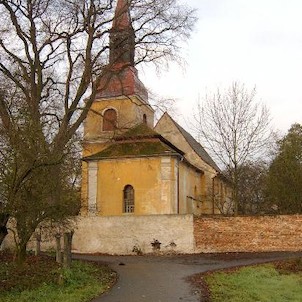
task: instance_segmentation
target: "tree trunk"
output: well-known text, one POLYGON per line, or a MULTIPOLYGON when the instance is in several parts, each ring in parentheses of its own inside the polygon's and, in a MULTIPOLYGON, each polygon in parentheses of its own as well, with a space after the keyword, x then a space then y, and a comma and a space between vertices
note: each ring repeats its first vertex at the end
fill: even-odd
POLYGON ((238 191, 239 189, 238 184, 239 180, 238 169, 237 164, 235 164, 233 174, 234 172, 233 179, 233 193, 234 211, 234 215, 237 216, 238 216, 239 202, 239 196, 238 191))
POLYGON ((0 247, 2 243, 8 233, 6 226, 0 226, 0 247))
POLYGON ((21 243, 17 248, 16 261, 18 266, 22 266, 24 264, 26 257, 26 250, 27 244, 21 243))
POLYGON ((61 236, 60 234, 56 234, 55 236, 56 242, 56 262, 61 264, 62 263, 62 259, 61 244, 61 236))
POLYGON ((0 246, 8 233, 7 228, 6 226, 9 218, 9 215, 7 214, 0 213, 0 246))
POLYGON ((64 259, 63 266, 66 268, 70 268, 71 264, 72 257, 71 250, 72 244, 72 240, 73 232, 68 232, 70 233, 64 233, 64 259))
POLYGON ((38 256, 40 254, 41 250, 41 235, 36 233, 35 235, 36 243, 35 255, 38 256))

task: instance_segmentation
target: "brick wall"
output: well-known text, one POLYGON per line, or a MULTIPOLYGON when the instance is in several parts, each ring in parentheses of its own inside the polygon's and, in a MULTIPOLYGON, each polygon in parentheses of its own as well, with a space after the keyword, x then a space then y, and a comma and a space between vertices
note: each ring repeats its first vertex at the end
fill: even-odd
POLYGON ((199 217, 194 219, 194 234, 196 245, 196 252, 257 252, 280 251, 302 251, 302 215, 293 215, 291 216, 271 216, 249 217, 199 217))

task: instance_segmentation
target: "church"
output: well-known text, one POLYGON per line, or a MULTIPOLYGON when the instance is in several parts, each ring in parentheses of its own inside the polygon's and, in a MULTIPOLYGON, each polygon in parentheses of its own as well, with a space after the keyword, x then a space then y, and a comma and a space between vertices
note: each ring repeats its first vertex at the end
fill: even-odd
POLYGON ((118 0, 115 15, 110 33, 110 50, 109 61, 102 74, 95 98, 84 124, 82 180, 82 206, 81 215, 85 217, 94 216, 123 216, 127 215, 140 216, 144 215, 219 214, 230 205, 230 187, 228 182, 217 165, 201 145, 166 112, 154 125, 154 111, 148 100, 148 91, 140 80, 134 63, 135 51, 135 36, 127 0, 118 0))
MULTIPOLYGON (((97 253, 127 255, 159 252, 164 253, 194 253, 212 251, 211 247, 203 246, 200 239, 209 237, 219 241, 221 234, 214 223, 214 232, 199 226, 200 220, 207 219, 204 215, 223 214, 232 211, 230 184, 217 165, 201 145, 167 113, 163 114, 155 125, 154 111, 148 100, 148 91, 140 80, 134 63, 135 49, 135 38, 127 0, 118 0, 110 35, 110 51, 109 62, 103 70, 98 83, 95 99, 84 123, 82 174, 82 184, 81 188, 82 202, 80 214, 74 218, 74 222, 71 226, 74 231, 72 249, 75 253, 97 253)), ((52 236, 47 235, 43 240, 43 250, 52 249, 55 243, 52 236)), ((35 241, 33 237, 28 248, 35 247, 35 241)), ((12 233, 7 242, 13 243, 12 233)))

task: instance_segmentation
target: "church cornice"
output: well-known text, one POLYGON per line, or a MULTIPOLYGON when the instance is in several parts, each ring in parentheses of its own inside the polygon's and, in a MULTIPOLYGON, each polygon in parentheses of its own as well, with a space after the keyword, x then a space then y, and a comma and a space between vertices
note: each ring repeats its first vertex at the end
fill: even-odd
POLYGON ((116 160, 133 159, 149 158, 168 157, 176 157, 181 158, 182 156, 178 154, 171 152, 165 152, 167 153, 148 155, 133 155, 119 156, 115 156, 103 158, 87 158, 89 157, 82 158, 82 160, 87 162, 90 161, 104 161, 108 160, 108 161, 112 160, 116 160))
POLYGON ((155 112, 155 111, 149 103, 145 101, 142 97, 136 94, 131 94, 133 95, 123 95, 107 97, 101 97, 97 95, 95 100, 93 101, 96 102, 112 101, 119 100, 128 100, 136 105, 140 106, 144 106, 155 112), (140 102, 142 104, 138 104, 137 105, 136 100, 140 102))

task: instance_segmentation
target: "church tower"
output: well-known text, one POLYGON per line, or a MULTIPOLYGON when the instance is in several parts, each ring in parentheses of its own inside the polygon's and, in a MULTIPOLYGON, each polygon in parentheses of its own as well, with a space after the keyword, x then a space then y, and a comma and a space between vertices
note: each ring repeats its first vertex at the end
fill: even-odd
POLYGON ((102 72, 102 76, 98 85, 96 97, 84 124, 84 148, 87 154, 93 154, 105 148, 115 136, 128 130, 139 124, 144 123, 153 129, 154 119, 154 111, 148 102, 148 94, 145 87, 138 77, 138 72, 135 66, 134 60, 135 54, 135 33, 131 23, 129 0, 118 0, 110 34, 109 50, 110 48, 109 62, 102 72))

